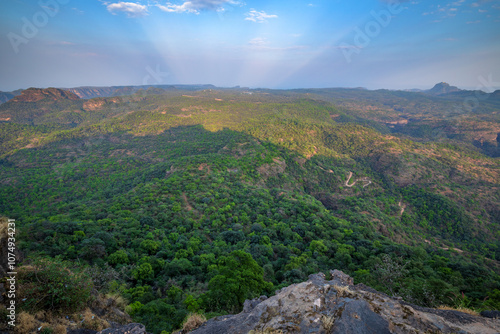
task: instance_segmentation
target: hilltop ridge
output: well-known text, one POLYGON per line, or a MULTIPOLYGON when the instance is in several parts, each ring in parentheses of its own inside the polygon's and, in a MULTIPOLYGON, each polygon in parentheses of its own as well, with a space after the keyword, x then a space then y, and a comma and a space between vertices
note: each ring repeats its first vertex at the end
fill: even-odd
POLYGON ((36 88, 29 88, 22 91, 20 95, 13 97, 12 102, 36 102, 47 99, 56 101, 57 100, 65 99, 74 100, 79 100, 80 98, 75 94, 71 92, 64 90, 56 88, 48 88, 44 89, 36 88))
POLYGON ((451 85, 445 82, 441 82, 437 84, 434 87, 429 90, 425 91, 426 93, 436 95, 441 95, 455 92, 459 92, 463 90, 455 86, 451 86, 451 85))

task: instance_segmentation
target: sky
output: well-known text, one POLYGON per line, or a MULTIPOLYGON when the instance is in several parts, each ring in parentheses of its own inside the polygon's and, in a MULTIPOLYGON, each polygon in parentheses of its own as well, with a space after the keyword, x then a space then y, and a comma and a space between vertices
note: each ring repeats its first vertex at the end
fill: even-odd
POLYGON ((0 91, 32 87, 61 87, 172 84, 211 84, 222 87, 283 88, 362 87, 370 89, 429 89, 435 84, 443 81, 462 88, 490 91, 500 88, 500 0, 413 1, 379 0, 187 0, 156 1, 152 0, 122 1, 86 0, 2 0, 0 4, 0 91))

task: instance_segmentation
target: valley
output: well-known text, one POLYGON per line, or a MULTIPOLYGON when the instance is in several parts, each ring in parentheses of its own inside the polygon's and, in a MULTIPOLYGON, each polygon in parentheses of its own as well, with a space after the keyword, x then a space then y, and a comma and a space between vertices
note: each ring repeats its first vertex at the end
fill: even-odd
MULTIPOLYGON (((309 275, 339 269, 368 286, 423 307, 469 307, 480 311, 500 308, 500 184, 498 91, 488 95, 474 111, 456 115, 455 110, 471 92, 452 89, 440 84, 428 92, 349 89, 272 90, 240 88, 222 89, 209 85, 88 88, 63 90, 30 88, 0 105, 0 213, 18 222, 20 251, 27 264, 41 258, 53 265, 26 267, 20 282, 29 288, 33 283, 32 270, 59 267, 75 273, 75 281, 93 285, 100 295, 121 296, 124 310, 151 333, 171 332, 180 328, 189 313, 203 313, 208 317, 241 312, 245 300, 273 293, 291 284, 305 282, 309 275)), ((44 305, 32 302, 46 293, 25 288, 21 308, 31 314, 47 308, 58 314, 70 305, 82 308, 90 297, 44 305)))

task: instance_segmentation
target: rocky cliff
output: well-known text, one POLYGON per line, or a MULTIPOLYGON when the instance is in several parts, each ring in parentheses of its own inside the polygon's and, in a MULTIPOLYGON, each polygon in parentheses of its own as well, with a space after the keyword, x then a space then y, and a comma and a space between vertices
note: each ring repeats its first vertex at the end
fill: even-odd
POLYGON ((191 333, 198 334, 218 334, 229 333, 233 334, 254 333, 315 333, 352 334, 371 333, 376 334, 395 333, 467 333, 496 334, 500 332, 500 319, 494 319, 472 315, 452 310, 443 310, 424 308, 409 304, 376 291, 362 284, 353 285, 353 279, 340 271, 331 271, 332 279, 328 281, 322 273, 311 275, 307 282, 292 285, 279 291, 272 298, 262 297, 245 303, 243 313, 213 318, 191 333))
POLYGON ((38 88, 30 88, 25 90, 19 95, 14 97, 11 101, 14 102, 37 102, 43 100, 59 100, 63 99, 76 100, 81 99, 76 95, 74 93, 59 89, 55 88, 40 89, 38 88))

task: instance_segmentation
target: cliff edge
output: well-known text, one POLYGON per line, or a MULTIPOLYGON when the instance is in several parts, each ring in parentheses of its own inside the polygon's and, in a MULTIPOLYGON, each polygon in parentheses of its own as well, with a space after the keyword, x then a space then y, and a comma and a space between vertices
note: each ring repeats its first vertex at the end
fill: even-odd
POLYGON ((500 332, 500 319, 495 319, 472 315, 452 310, 442 310, 419 307, 391 297, 370 288, 363 284, 353 285, 353 279, 339 270, 330 271, 332 279, 328 282, 322 273, 311 275, 307 282, 292 285, 278 291, 275 296, 268 298, 263 296, 253 300, 246 300, 242 313, 213 318, 191 333, 198 334, 218 334, 229 333, 233 334, 254 333, 311 333, 354 334, 371 333, 375 334, 396 333, 465 333, 496 334, 500 332))

